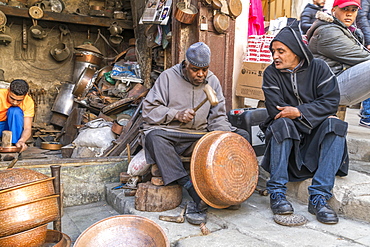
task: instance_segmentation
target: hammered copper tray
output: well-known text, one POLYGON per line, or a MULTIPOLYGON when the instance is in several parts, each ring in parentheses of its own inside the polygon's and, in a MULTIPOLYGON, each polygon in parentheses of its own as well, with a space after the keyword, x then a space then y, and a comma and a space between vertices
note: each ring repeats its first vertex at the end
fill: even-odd
POLYGON ((48 176, 36 171, 30 169, 20 168, 13 168, 11 169, 1 170, 0 173, 0 190, 8 189, 17 186, 37 181, 42 180, 49 178, 48 176))
POLYGON ((258 181, 258 164, 255 152, 247 140, 235 133, 223 131, 213 131, 203 136, 197 143, 194 149, 191 160, 191 178, 198 195, 209 205, 215 208, 225 208, 233 205, 237 205, 247 200, 254 191, 258 181))
POLYGON ((21 147, 12 146, 10 147, 0 147, 0 153, 11 153, 20 152, 21 148, 21 147))
POLYGON ((29 202, 43 197, 50 196, 55 194, 53 182, 54 177, 53 177, 21 185, 13 187, 8 189, 0 190, 0 210, 6 208, 16 205, 29 202))
POLYGON ((119 215, 104 219, 92 225, 88 228, 79 236, 74 245, 74 247, 103 247, 112 246, 129 247, 134 246, 157 247, 170 247, 169 241, 162 228, 158 224, 153 221, 141 216, 131 215, 119 215))
POLYGON ((47 233, 47 224, 45 224, 22 232, 21 232, 8 236, 0 238, 0 246, 5 247, 39 247, 45 242, 47 233))
POLYGON ((34 200, 30 202, 14 206, 0 210, 0 237, 11 235, 19 232, 28 230, 35 227, 51 222, 57 219, 59 215, 58 199, 59 195, 50 196, 34 200))

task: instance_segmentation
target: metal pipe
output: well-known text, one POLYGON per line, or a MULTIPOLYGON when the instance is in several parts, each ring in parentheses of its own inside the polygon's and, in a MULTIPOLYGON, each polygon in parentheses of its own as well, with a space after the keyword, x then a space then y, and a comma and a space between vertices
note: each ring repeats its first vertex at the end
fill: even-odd
POLYGON ((53 222, 53 229, 57 231, 62 232, 61 227, 61 220, 62 206, 63 206, 61 203, 61 194, 60 187, 61 189, 60 182, 60 172, 61 166, 59 165, 50 165, 52 177, 56 178, 53 181, 55 193, 60 196, 57 199, 58 203, 59 213, 59 217, 54 221, 53 222))

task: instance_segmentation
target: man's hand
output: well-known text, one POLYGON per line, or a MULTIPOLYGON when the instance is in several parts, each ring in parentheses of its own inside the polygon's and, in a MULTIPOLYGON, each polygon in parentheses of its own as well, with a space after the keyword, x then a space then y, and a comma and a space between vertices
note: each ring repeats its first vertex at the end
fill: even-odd
POLYGON ((175 120, 177 120, 183 123, 187 123, 193 120, 193 119, 195 115, 195 113, 193 109, 188 109, 181 111, 177 112, 177 114, 175 116, 175 120))
POLYGON ((275 116, 274 120, 275 119, 282 118, 296 119, 296 118, 301 116, 301 112, 296 107, 288 106, 283 107, 277 106, 276 108, 281 111, 275 116))
POLYGON ((23 141, 19 140, 15 145, 17 147, 21 147, 20 153, 21 152, 22 152, 28 148, 27 144, 23 141))

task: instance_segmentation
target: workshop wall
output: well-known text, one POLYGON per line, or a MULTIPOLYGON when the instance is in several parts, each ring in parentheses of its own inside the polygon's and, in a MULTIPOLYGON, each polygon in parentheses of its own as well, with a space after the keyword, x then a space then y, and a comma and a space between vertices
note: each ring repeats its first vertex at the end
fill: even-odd
MULTIPOLYGON (((85 25, 70 23, 66 23, 55 21, 46 21, 41 19, 36 22, 30 18, 25 18, 7 15, 6 33, 13 39, 8 45, 0 44, 0 67, 4 72, 4 77, 6 82, 10 82, 14 79, 25 79, 30 85, 30 94, 35 101, 36 107, 36 113, 34 122, 43 122, 48 123, 52 114, 51 109, 62 82, 71 81, 74 69, 74 48, 85 43, 91 43, 100 50, 104 57, 103 66, 113 61, 115 55, 116 55, 128 47, 128 40, 133 37, 133 30, 124 30, 122 34, 124 38, 120 45, 113 46, 108 44, 102 37, 103 35, 108 41, 109 35, 108 27, 96 27, 92 21, 91 25, 85 25), (69 57, 62 61, 57 61, 50 53, 55 46, 60 43, 64 43, 66 49, 61 49, 70 51, 69 57), (41 34, 38 39, 31 35, 30 28, 36 24, 41 27, 41 34)), ((109 1, 95 1, 63 0, 65 7, 62 13, 72 14, 77 12, 83 15, 87 14, 92 5, 97 6, 109 1)), ((128 1, 119 1, 122 3, 128 1)))

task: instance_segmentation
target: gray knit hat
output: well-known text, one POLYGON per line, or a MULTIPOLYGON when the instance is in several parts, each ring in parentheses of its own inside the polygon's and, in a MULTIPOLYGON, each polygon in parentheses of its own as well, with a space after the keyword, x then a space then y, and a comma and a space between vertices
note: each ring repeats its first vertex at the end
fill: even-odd
POLYGON ((200 67, 207 67, 210 63, 210 59, 211 53, 210 49, 205 43, 201 42, 198 42, 191 45, 186 52, 186 57, 189 62, 195 66, 200 67))

